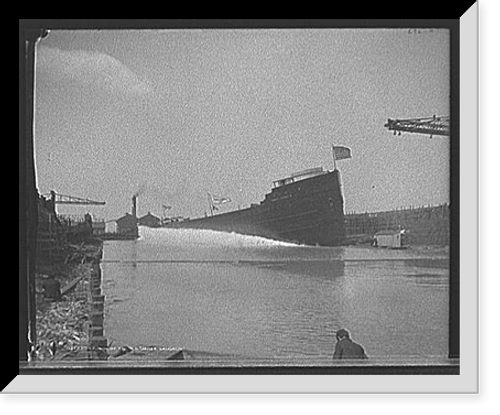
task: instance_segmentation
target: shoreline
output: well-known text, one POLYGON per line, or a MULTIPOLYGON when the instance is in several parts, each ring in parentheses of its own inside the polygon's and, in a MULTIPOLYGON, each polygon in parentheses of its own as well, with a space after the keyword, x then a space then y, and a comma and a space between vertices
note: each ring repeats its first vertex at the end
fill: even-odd
POLYGON ((93 240, 73 247, 72 252, 64 261, 54 262, 44 262, 37 264, 36 275, 36 338, 35 345, 30 354, 30 361, 93 360, 107 358, 107 353, 100 348, 108 346, 102 329, 104 317, 104 296, 101 292, 101 265, 103 242, 99 240, 93 240), (50 276, 54 276, 60 288, 60 298, 48 298, 44 289, 50 276))

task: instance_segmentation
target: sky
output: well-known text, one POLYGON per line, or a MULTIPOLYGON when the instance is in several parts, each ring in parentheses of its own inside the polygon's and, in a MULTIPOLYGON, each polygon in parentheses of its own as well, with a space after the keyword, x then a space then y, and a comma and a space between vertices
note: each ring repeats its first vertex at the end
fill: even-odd
POLYGON ((131 211, 131 196, 138 192, 138 216, 150 212, 161 217, 163 205, 172 205, 169 215, 199 217, 208 211, 207 193, 231 198, 232 202, 222 206, 221 211, 232 210, 262 201, 275 181, 298 171, 321 166, 330 171, 333 167, 331 144, 351 147, 353 158, 337 162, 341 174, 346 212, 378 211, 413 206, 449 203, 449 137, 410 134, 394 135, 383 126, 389 118, 407 118, 449 115, 449 32, 444 29, 169 29, 164 30, 54 30, 37 43, 35 105, 35 153, 38 189, 42 194, 49 191, 106 202, 105 206, 57 206, 60 213, 92 213, 95 217, 113 220, 131 211))

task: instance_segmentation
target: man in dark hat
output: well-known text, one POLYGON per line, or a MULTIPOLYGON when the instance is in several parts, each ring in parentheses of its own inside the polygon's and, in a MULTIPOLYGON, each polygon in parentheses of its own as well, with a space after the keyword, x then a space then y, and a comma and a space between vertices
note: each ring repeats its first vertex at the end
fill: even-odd
POLYGON ((363 347, 356 343, 351 340, 349 332, 345 329, 341 329, 336 332, 337 344, 336 342, 335 350, 333 355, 333 359, 366 359, 368 358, 363 347))

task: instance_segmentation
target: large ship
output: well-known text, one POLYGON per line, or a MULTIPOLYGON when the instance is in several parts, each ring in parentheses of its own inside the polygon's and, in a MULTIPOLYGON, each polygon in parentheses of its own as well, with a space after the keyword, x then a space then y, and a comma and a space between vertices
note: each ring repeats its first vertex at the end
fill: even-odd
POLYGON ((274 181, 272 190, 265 196, 264 200, 247 208, 200 218, 168 223, 164 227, 204 229, 245 234, 308 245, 335 246, 344 244, 346 237, 344 217, 344 205, 339 171, 335 168, 331 171, 324 170, 321 166, 293 174, 283 179, 274 181))

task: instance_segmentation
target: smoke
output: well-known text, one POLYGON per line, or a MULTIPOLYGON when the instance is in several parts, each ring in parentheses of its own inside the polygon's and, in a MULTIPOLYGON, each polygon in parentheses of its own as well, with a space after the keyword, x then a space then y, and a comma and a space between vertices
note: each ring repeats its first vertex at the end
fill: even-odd
MULTIPOLYGON (((139 203, 143 212, 151 212, 157 215, 164 213, 161 206, 172 206, 174 209, 179 208, 179 195, 185 191, 185 184, 183 183, 174 187, 166 185, 161 186, 149 183, 145 181, 135 187, 135 190, 132 195, 133 200, 139 198, 139 203)), ((135 209, 138 209, 137 204, 137 200, 134 201, 135 209)), ((138 213, 136 210, 136 216, 138 213)))
POLYGON ((135 192, 134 191, 133 197, 138 197, 140 195, 144 194, 147 190, 147 184, 145 183, 141 183, 143 184, 140 184, 135 192))

